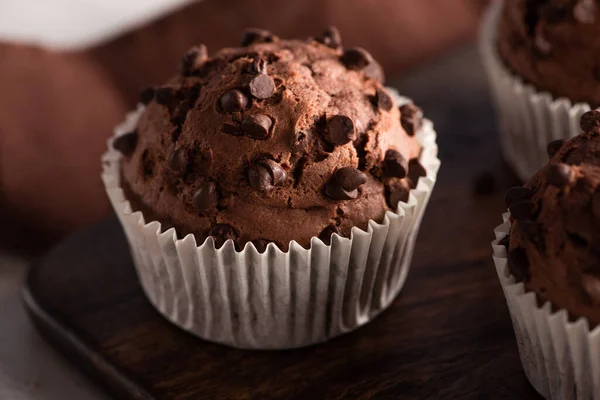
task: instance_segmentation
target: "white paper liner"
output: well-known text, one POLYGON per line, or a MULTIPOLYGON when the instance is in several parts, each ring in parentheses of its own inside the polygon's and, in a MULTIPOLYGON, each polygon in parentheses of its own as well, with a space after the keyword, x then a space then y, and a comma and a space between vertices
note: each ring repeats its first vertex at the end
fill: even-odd
POLYGON ((492 244, 494 264, 504 293, 511 317, 517 341, 521 361, 526 375, 534 388, 546 399, 559 400, 577 400, 600 399, 600 326, 590 331, 587 319, 581 318, 574 322, 569 322, 567 311, 563 309, 553 313, 549 302, 538 308, 535 293, 526 291, 523 283, 519 282, 510 274, 507 264, 507 255, 506 248, 498 243, 510 230, 509 213, 503 215, 504 222, 494 230, 496 239, 492 244))
POLYGON ((501 146, 504 158, 522 180, 528 180, 548 162, 546 147, 549 142, 558 139, 567 140, 581 133, 580 122, 581 115, 590 110, 590 105, 585 103, 573 103, 565 97, 555 98, 548 92, 540 92, 533 86, 525 83, 506 68, 497 51, 497 27, 504 1, 492 1, 485 15, 481 26, 479 47, 484 67, 487 73, 498 116, 501 146))
MULTIPOLYGON (((147 297, 160 313, 173 323, 203 339, 240 348, 255 349, 280 349, 301 347, 321 342, 350 331, 366 323, 387 307, 397 295, 405 282, 421 220, 435 182, 440 163, 437 154, 436 136, 432 122, 425 120, 424 128, 416 135, 423 145, 421 162, 427 171, 427 177, 419 180, 417 188, 411 191, 408 203, 400 203, 397 213, 387 212, 382 224, 370 220, 367 231, 352 228, 350 239, 334 235, 329 247, 316 237, 312 237, 310 249, 304 249, 293 240, 285 253, 271 243, 264 254, 259 254, 250 242, 240 253, 235 250, 231 239, 218 251, 210 237, 199 247, 193 234, 179 240, 173 227, 162 233, 160 222, 147 222, 141 212, 133 212, 120 187, 120 153, 113 149, 111 138, 108 152, 103 155, 103 180, 112 204, 128 238, 137 272, 147 297)), ((115 129, 115 137, 134 129, 144 106, 138 106, 138 110, 127 115, 126 121, 115 129)), ((408 99, 395 96, 401 105, 408 99)))

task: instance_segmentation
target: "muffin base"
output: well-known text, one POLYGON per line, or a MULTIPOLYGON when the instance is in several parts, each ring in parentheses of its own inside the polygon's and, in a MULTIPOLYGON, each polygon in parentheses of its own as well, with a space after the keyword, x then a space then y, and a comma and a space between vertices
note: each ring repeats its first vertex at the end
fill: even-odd
POLYGON ((540 307, 534 292, 526 291, 524 284, 515 280, 508 270, 506 247, 497 243, 510 232, 509 213, 503 215, 504 223, 495 229, 496 240, 492 243, 494 264, 503 290, 511 317, 517 341, 520 358, 526 375, 531 384, 544 398, 554 400, 567 400, 600 399, 600 326, 590 330, 588 320, 582 317, 571 323, 567 310, 563 309, 553 312, 551 302, 546 302, 540 307))
POLYGON ((554 98, 550 92, 539 91, 533 86, 524 82, 507 68, 500 56, 497 47, 497 27, 505 1, 498 0, 491 3, 484 17, 480 32, 479 49, 484 67, 487 73, 498 116, 501 148, 505 159, 521 179, 526 180, 533 176, 548 160, 546 147, 549 142, 559 139, 567 140, 581 133, 579 123, 581 115, 591 109, 590 105, 585 103, 573 103, 565 97, 554 98))

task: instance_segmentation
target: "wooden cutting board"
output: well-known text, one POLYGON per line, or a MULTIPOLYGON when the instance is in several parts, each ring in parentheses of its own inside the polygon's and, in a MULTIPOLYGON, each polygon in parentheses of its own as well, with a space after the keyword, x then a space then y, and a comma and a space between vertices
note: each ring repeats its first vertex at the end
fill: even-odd
MULTIPOLYGON (((520 363, 510 318, 492 261, 490 243, 503 211, 503 190, 516 183, 500 161, 493 116, 485 94, 475 89, 482 87, 482 73, 473 67, 474 54, 470 52, 458 60, 436 65, 418 78, 409 81, 402 90, 416 98, 437 121, 442 169, 420 232, 413 263, 405 288, 390 308, 365 327, 324 344, 300 350, 271 352, 241 351, 201 341, 171 325, 155 311, 145 297, 137 280, 124 236, 114 217, 70 238, 34 266, 27 281, 24 296, 33 320, 47 338, 73 362, 105 388, 125 399, 300 400, 325 399, 540 399, 525 377, 520 363), (481 171, 492 171, 496 178, 496 190, 486 195, 474 193, 473 180, 481 171), (437 91, 419 98, 423 84, 437 91), (452 80, 466 82, 457 90, 452 80)), ((483 179, 477 185, 481 192, 489 191, 490 182, 483 179)))

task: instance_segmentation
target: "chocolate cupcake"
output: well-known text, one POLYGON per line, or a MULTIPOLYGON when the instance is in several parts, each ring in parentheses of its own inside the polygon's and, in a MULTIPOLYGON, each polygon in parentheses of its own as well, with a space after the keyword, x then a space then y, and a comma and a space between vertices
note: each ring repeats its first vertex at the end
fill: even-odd
POLYGON ((528 179, 545 164, 545 145, 550 141, 560 139, 567 140, 579 134, 579 119, 583 113, 600 105, 600 58, 597 54, 600 47, 600 3, 595 0, 516 0, 492 2, 482 27, 480 48, 497 106, 503 151, 506 159, 522 179, 528 179))
POLYGON ((105 160, 104 178, 110 198, 128 235, 138 273, 150 300, 169 320, 206 339, 246 348, 286 348, 313 344, 358 327, 386 307, 402 287, 410 261, 416 233, 439 167, 433 129, 418 107, 383 86, 381 68, 364 48, 343 48, 337 30, 333 28, 310 40, 282 40, 268 31, 249 29, 243 36, 242 47, 223 49, 210 57, 204 45, 193 48, 182 58, 179 74, 163 85, 142 90, 139 107, 117 131, 105 160))
POLYGON ((560 141, 552 142, 548 147, 550 162, 524 186, 510 189, 505 197, 511 215, 505 217, 505 224, 497 229, 498 240, 494 243, 494 259, 513 319, 522 361, 528 377, 535 388, 548 399, 590 399, 599 397, 600 353, 597 328, 600 323, 600 111, 591 111, 583 115, 581 122, 584 133, 566 142, 560 141))

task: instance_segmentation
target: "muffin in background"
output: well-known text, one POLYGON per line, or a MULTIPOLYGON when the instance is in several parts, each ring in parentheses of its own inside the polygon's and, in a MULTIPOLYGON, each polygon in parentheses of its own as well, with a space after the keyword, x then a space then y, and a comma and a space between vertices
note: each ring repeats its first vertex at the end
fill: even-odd
POLYGON ((521 0, 491 2, 482 25, 480 39, 480 49, 484 65, 487 71, 498 114, 500 135, 504 157, 522 179, 526 180, 537 172, 545 163, 545 147, 548 142, 559 139, 567 140, 579 134, 579 119, 583 113, 600 105, 600 59, 597 55, 600 50, 600 3, 594 0, 561 1, 521 0))
POLYGON ((583 115, 581 122, 582 134, 566 142, 556 141, 548 145, 550 160, 544 168, 523 186, 510 189, 505 196, 510 215, 505 217, 505 223, 496 230, 498 239, 494 243, 494 259, 512 317, 523 365, 530 382, 547 399, 583 399, 600 398, 600 314, 600 111, 591 111, 583 115))
POLYGON ((431 122, 423 119, 420 108, 382 86, 382 69, 364 48, 343 49, 337 29, 332 28, 310 40, 282 40, 266 30, 248 29, 239 48, 222 49, 210 57, 204 45, 193 48, 181 60, 180 73, 163 86, 144 89, 139 107, 117 130, 105 159, 104 179, 110 199, 127 234, 138 274, 150 301, 173 323, 207 340, 245 348, 287 348, 311 345, 357 328, 386 308, 404 285, 419 225, 440 165, 431 122))

